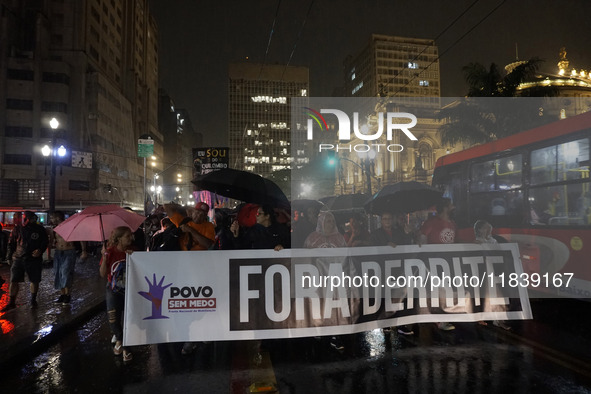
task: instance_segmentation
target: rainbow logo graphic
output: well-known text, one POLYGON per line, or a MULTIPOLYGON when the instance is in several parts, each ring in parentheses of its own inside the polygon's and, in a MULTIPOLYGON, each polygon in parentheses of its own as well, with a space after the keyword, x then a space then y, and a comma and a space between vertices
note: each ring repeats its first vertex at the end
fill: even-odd
MULTIPOLYGON (((304 107, 305 111, 304 112, 308 115, 314 119, 319 126, 321 130, 328 130, 327 122, 326 121, 322 115, 317 111, 308 107, 304 107), (323 127, 324 124, 324 129, 323 127)), ((311 126, 308 127, 311 128, 311 126)), ((311 121, 310 119, 309 122, 311 121)))

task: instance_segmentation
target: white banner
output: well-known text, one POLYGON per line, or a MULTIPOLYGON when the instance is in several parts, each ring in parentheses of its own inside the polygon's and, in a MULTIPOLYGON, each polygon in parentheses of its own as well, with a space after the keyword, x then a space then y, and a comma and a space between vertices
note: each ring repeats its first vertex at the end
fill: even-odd
POLYGON ((412 323, 523 319, 532 318, 526 287, 518 279, 523 272, 516 244, 485 245, 454 244, 438 245, 328 249, 286 249, 281 251, 265 250, 173 252, 136 252, 128 257, 124 331, 124 344, 129 346, 153 343, 280 338, 346 334, 412 323))

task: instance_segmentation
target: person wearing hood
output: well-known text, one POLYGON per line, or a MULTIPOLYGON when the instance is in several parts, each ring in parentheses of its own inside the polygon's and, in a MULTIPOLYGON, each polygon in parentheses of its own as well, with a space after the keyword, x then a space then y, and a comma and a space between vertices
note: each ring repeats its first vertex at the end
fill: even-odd
POLYGON ((316 230, 308 235, 304 242, 304 248, 329 248, 346 247, 347 245, 343 235, 339 233, 336 225, 336 221, 333 214, 329 212, 321 212, 318 218, 316 230))

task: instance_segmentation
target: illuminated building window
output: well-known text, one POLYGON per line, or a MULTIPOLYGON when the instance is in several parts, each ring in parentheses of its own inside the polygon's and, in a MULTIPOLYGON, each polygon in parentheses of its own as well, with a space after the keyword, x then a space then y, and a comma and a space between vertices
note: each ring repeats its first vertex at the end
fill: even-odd
POLYGON ((271 128, 274 129, 287 129, 287 123, 283 122, 278 122, 280 123, 271 123, 271 128))
POLYGON ((352 94, 354 94, 360 89, 363 87, 363 81, 362 81, 352 90, 352 94))
POLYGON ((281 97, 261 96, 254 96, 250 99, 254 102, 260 103, 258 102, 272 103, 284 104, 288 103, 286 97, 281 97))

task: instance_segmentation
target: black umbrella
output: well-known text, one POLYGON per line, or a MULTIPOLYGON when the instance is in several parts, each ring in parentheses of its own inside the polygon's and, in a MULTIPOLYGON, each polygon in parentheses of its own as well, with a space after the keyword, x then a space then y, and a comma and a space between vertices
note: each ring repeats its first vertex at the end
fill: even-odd
POLYGON ((289 210, 290 206, 289 201, 281 189, 275 183, 256 174, 250 172, 232 169, 222 169, 199 176, 192 181, 199 190, 207 190, 226 197, 251 203, 263 205, 267 204, 272 206, 289 210))
POLYGON ((312 207, 322 210, 326 209, 326 207, 324 203, 320 201, 316 200, 306 199, 298 199, 296 200, 292 200, 291 203, 291 208, 294 210, 299 211, 301 212, 306 210, 307 208, 312 207))
POLYGON ((332 211, 339 210, 352 210, 358 208, 363 208, 365 203, 367 202, 370 196, 366 194, 356 193, 358 194, 350 194, 340 195, 334 198, 330 197, 324 198, 319 201, 324 202, 328 209, 332 211))
POLYGON ((442 198, 442 192, 425 184, 413 181, 401 182, 384 186, 380 191, 373 196, 373 198, 364 205, 366 211, 375 214, 380 214, 386 212, 397 212, 404 213, 417 211, 429 208, 437 203, 442 198))

